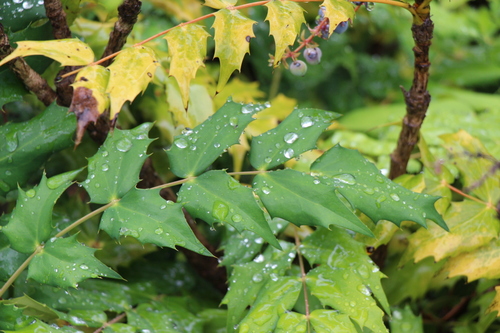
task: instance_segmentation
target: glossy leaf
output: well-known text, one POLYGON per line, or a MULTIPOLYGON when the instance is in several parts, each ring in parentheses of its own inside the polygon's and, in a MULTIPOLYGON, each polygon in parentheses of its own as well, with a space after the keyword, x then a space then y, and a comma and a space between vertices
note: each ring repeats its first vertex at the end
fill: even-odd
POLYGON ((19 309, 23 310, 24 315, 37 317, 39 319, 46 321, 50 321, 58 318, 58 314, 55 310, 44 304, 26 295, 6 300, 3 300, 1 304, 10 305, 15 305, 19 309))
POLYGON ((220 59, 220 75, 216 90, 220 92, 227 82, 232 73, 236 70, 240 70, 244 55, 249 52, 249 43, 251 38, 255 36, 253 32, 253 26, 256 22, 243 16, 238 10, 221 9, 215 13, 215 20, 212 27, 215 31, 214 37, 215 41, 215 52, 214 56, 220 59))
POLYGON ((325 17, 329 19, 329 37, 331 35, 339 23, 344 21, 353 20, 355 13, 354 8, 350 1, 344 0, 326 0, 320 5, 325 7, 325 17))
POLYGON ((197 70, 204 65, 203 61, 207 51, 206 40, 209 35, 202 26, 192 24, 177 27, 168 33, 165 37, 168 43, 168 48, 171 59, 169 74, 177 80, 185 109, 187 109, 189 96, 190 84, 191 80, 195 78, 197 70))
POLYGON ((353 324, 347 315, 337 312, 339 311, 318 309, 310 313, 310 322, 316 333, 327 333, 331 332, 346 333, 352 333, 357 331, 353 324))
POLYGON ((266 19, 270 25, 270 34, 273 35, 275 42, 275 46, 274 67, 278 66, 287 47, 293 45, 300 31, 302 23, 305 23, 304 15, 303 13, 304 9, 294 2, 288 1, 271 1, 264 5, 268 8, 268 13, 266 19))
POLYGON ((239 333, 260 332, 268 332, 274 329, 280 316, 290 310, 296 302, 302 287, 301 280, 297 277, 281 277, 268 283, 265 289, 261 290, 254 304, 245 318, 241 322, 239 326, 239 333))
POLYGON ((404 263, 412 259, 419 261, 429 256, 433 256, 436 261, 465 252, 469 252, 487 244, 494 239, 496 239, 500 230, 500 226, 496 217, 496 211, 492 208, 470 200, 458 202, 453 202, 450 208, 445 215, 445 219, 451 231, 447 232, 435 226, 431 226, 428 230, 424 229, 419 229, 408 238, 409 243, 407 249, 400 263, 404 263))
POLYGON ((284 275, 286 270, 290 267, 296 253, 295 247, 290 243, 282 241, 280 244, 283 250, 278 250, 272 247, 268 247, 264 253, 259 255, 251 262, 234 265, 233 270, 229 279, 229 288, 221 304, 227 304, 228 308, 227 332, 232 332, 235 325, 239 323, 246 308, 254 303, 260 290, 265 290, 268 282, 275 281, 284 275))
POLYGON ((142 243, 151 243, 160 246, 166 246, 172 248, 178 245, 204 255, 211 256, 211 254, 198 240, 194 235, 190 227, 188 226, 182 211, 182 205, 167 201, 161 198, 158 189, 137 189, 133 188, 123 198, 105 211, 101 220, 100 228, 104 230, 113 238, 118 239, 122 236, 131 236, 137 239, 142 243))
POLYGON ((2 332, 7 333, 36 333, 40 332, 47 333, 60 333, 60 330, 59 330, 52 326, 47 324, 42 321, 38 320, 36 320, 28 326, 25 327, 14 331, 11 331, 5 330, 2 332))
POLYGON ((148 133, 152 126, 152 123, 145 123, 131 130, 122 130, 116 129, 108 135, 107 139, 95 155, 89 158, 88 175, 87 179, 81 183, 89 194, 92 202, 95 203, 106 204, 115 199, 123 197, 126 193, 138 183, 140 170, 145 160, 148 156, 146 152, 148 146, 153 140, 148 138, 148 133))
POLYGON ((251 104, 243 105, 228 100, 228 102, 204 122, 193 129, 184 131, 184 133, 175 137, 173 144, 167 151, 170 162, 171 171, 177 176, 185 178, 199 175, 203 172, 230 146, 238 143, 239 137, 246 127, 253 119, 254 114, 264 109, 264 106, 251 104))
POLYGON ((258 175, 254 178, 253 185, 267 210, 272 217, 279 217, 298 225, 311 225, 322 226, 326 228, 333 224, 345 228, 367 235, 373 235, 369 229, 344 205, 333 190, 312 176, 288 169, 258 175))
POLYGON ((0 127, 0 137, 4 138, 0 142, 0 197, 11 191, 16 189, 18 185, 23 186, 27 181, 40 167, 52 153, 66 148, 73 145, 72 138, 75 128, 76 123, 74 115, 67 112, 67 108, 61 107, 54 103, 46 108, 44 112, 29 121, 21 123, 8 123, 0 127))
POLYGON ((72 181, 82 169, 53 176, 48 180, 44 174, 39 185, 25 192, 20 187, 16 207, 12 213, 9 222, 2 230, 9 240, 13 249, 19 252, 29 254, 33 252, 39 245, 48 240, 53 230, 52 221, 52 210, 55 203, 61 194, 71 185, 72 181))
POLYGON ((395 309, 392 313, 392 318, 390 322, 391 333, 400 333, 409 332, 420 333, 424 333, 423 326, 423 322, 421 316, 415 316, 412 311, 409 305, 406 305, 404 309, 395 309))
POLYGON ((355 240, 344 230, 334 227, 332 231, 324 229, 319 229, 304 240, 301 246, 301 252, 311 265, 319 264, 327 266, 334 270, 341 269, 345 273, 341 276, 345 280, 361 281, 361 284, 354 286, 356 290, 369 297, 372 295, 378 302, 386 313, 390 313, 389 304, 381 285, 381 279, 386 277, 373 262, 366 253, 365 246, 355 240))
POLYGON ((76 240, 77 234, 66 238, 55 238, 46 243, 42 251, 36 255, 30 263, 28 273, 28 277, 38 282, 64 288, 72 287, 77 289, 78 283, 88 278, 106 277, 120 279, 120 275, 115 272, 94 257, 93 254, 97 249, 90 248, 83 245, 76 240))
POLYGON ((251 189, 242 185, 223 171, 208 171, 200 176, 183 184, 181 189, 178 194, 180 204, 181 202, 192 217, 199 218, 212 225, 215 223, 227 223, 234 227, 237 231, 249 230, 257 234, 274 246, 279 248, 279 244, 272 232, 262 210, 255 200, 251 189))
POLYGON ((87 44, 76 38, 71 39, 66 39, 42 41, 21 41, 17 42, 18 47, 0 62, 0 66, 17 57, 24 57, 34 55, 42 55, 57 61, 63 66, 71 66, 86 65, 94 61, 94 54, 91 48, 87 44))
POLYGON ((126 48, 117 55, 113 62, 108 68, 110 72, 110 76, 108 85, 106 91, 109 95, 110 101, 110 119, 115 119, 121 108, 126 101, 133 101, 138 94, 146 89, 154 76, 156 69, 159 65, 153 50, 144 46, 126 48))
POLYGON ((321 133, 330 125, 332 121, 340 116, 340 114, 332 112, 315 109, 296 109, 284 120, 275 128, 270 130, 263 134, 253 138, 251 147, 250 162, 254 168, 261 170, 266 170, 275 167, 300 154, 308 150, 315 148, 316 142, 321 133))
POLYGON ((420 224, 426 227, 426 218, 431 220, 447 231, 449 229, 440 214, 434 209, 434 204, 439 198, 425 194, 415 193, 387 179, 373 164, 369 162, 357 151, 343 148, 338 145, 325 152, 311 167, 313 174, 320 176, 321 181, 331 185, 343 195, 353 207, 359 209, 375 222, 385 219, 389 220, 399 226, 402 221, 409 220, 420 224))
POLYGON ((294 312, 285 312, 279 316, 279 319, 276 325, 276 329, 272 332, 277 333, 303 333, 307 331, 307 327, 308 323, 305 315, 300 313, 294 312))
POLYGON ((344 268, 339 268, 333 269, 327 266, 322 265, 311 270, 307 275, 306 280, 308 288, 310 288, 312 294, 318 298, 324 306, 328 306, 349 316, 362 327, 367 327, 376 332, 387 332, 383 320, 383 311, 377 306, 375 301, 371 297, 367 297, 370 291, 364 287, 362 278, 356 274, 349 274, 352 270, 344 268))

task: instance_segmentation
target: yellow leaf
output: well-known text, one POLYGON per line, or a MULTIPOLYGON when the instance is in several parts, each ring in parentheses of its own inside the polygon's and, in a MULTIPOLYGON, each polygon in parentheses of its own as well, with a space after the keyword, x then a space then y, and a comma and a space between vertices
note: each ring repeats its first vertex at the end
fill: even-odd
POLYGON ((355 13, 352 3, 346 0, 326 0, 320 5, 325 7, 325 15, 329 20, 329 37, 331 35, 339 23, 349 20, 353 20, 355 13))
POLYGON ((459 255, 448 260, 442 270, 449 272, 449 277, 452 277, 460 275, 466 275, 469 282, 482 278, 491 279, 496 279, 500 278, 500 240, 496 240, 485 246, 472 252, 466 252, 459 255))
POLYGON ((18 46, 14 51, 0 62, 0 66, 17 57, 24 57, 32 55, 42 55, 57 61, 63 66, 71 66, 86 65, 94 61, 94 56, 93 52, 89 46, 78 39, 74 38, 75 39, 66 39, 43 41, 25 41, 17 42, 18 46))
POLYGON ((196 75, 197 70, 200 66, 204 66, 203 59, 206 54, 206 40, 209 35, 202 26, 191 24, 183 26, 180 26, 174 29, 166 35, 165 39, 167 40, 169 53, 171 57, 170 71, 170 75, 174 77, 178 82, 185 110, 188 106, 190 82, 196 75))
POLYGON ((252 27, 256 22, 241 15, 239 11, 235 10, 222 9, 215 13, 215 20, 212 27, 215 31, 214 39, 216 44, 214 57, 220 58, 220 74, 216 92, 220 92, 227 82, 231 74, 236 70, 240 70, 244 55, 249 52, 249 46, 250 38, 255 37, 252 27))
POLYGON ((237 2, 237 0, 205 0, 205 1, 204 5, 210 7, 217 9, 220 9, 229 7, 234 6, 237 2))
POLYGON ((420 229, 409 237, 409 244, 407 250, 401 259, 401 263, 405 263, 412 258, 417 262, 429 256, 433 256, 437 262, 444 258, 452 256, 456 256, 462 253, 469 252, 487 244, 493 239, 497 237, 500 227, 498 221, 495 217, 497 215, 495 210, 475 201, 465 200, 464 201, 452 203, 451 207, 447 212, 444 218, 450 229, 450 233, 445 231, 436 225, 430 225, 428 230, 423 228, 420 229))
POLYGON ((84 87, 92 90, 92 96, 96 99, 97 103, 97 110, 99 114, 103 113, 109 105, 109 98, 106 92, 106 88, 108 84, 109 78, 109 71, 105 68, 101 66, 96 65, 92 66, 88 66, 84 68, 79 72, 72 85, 75 90, 79 87, 84 87))
POLYGON ((287 47, 294 44, 297 36, 300 32, 301 25, 305 22, 303 12, 303 8, 294 2, 288 1, 271 1, 265 5, 268 9, 268 13, 266 19, 270 24, 270 34, 273 35, 275 42, 275 49, 274 66, 276 67, 279 63, 287 47))
POLYGON ((117 56, 112 64, 108 68, 110 72, 110 78, 106 92, 109 93, 110 103, 110 119, 114 119, 120 111, 125 101, 131 101, 142 91, 144 91, 149 83, 153 78, 156 69, 159 65, 155 55, 152 49, 142 46, 125 49, 117 56))
POLYGON ((199 0, 150 0, 149 2, 153 4, 157 8, 164 10, 168 15, 174 17, 180 21, 189 21, 201 16, 202 16, 202 7, 199 0))
POLYGON ((225 104, 230 96, 234 102, 244 103, 246 104, 251 103, 255 103, 261 98, 265 97, 265 93, 259 90, 259 83, 254 81, 252 82, 247 82, 243 81, 236 77, 229 83, 225 86, 223 91, 214 97, 215 106, 217 110, 225 104))
POLYGON ((496 293, 495 297, 490 305, 487 310, 488 313, 495 311, 497 312, 497 317, 499 317, 500 315, 500 286, 496 286, 495 289, 496 293))
POLYGON ((280 121, 284 120, 293 110, 297 104, 296 100, 285 96, 282 94, 280 94, 271 101, 271 106, 260 112, 255 115, 256 120, 252 122, 247 126, 246 133, 247 133, 253 136, 257 136, 271 129, 276 127, 280 121))

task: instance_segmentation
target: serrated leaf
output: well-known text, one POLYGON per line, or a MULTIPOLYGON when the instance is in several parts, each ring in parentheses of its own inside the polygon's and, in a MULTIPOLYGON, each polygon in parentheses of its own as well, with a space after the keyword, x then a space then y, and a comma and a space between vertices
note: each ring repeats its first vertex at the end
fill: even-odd
POLYGON ((26 295, 10 299, 2 301, 2 304, 9 305, 15 305, 18 309, 22 309, 24 315, 29 316, 33 316, 41 320, 50 321, 58 318, 58 313, 45 304, 41 303, 34 299, 26 295))
POLYGON ((5 304, 6 301, 0 301, 0 328, 3 330, 13 330, 18 327, 22 327, 32 322, 35 318, 29 316, 23 315, 23 310, 13 305, 5 304))
POLYGON ((237 3, 237 0, 205 0, 205 1, 203 5, 214 8, 215 9, 220 9, 228 7, 233 6, 237 3))
POLYGON ((248 263, 235 265, 229 280, 230 288, 221 303, 228 305, 228 312, 227 331, 232 332, 235 325, 239 323, 242 316, 247 306, 252 305, 255 301, 260 290, 264 290, 268 282, 277 280, 279 277, 284 275, 286 270, 290 267, 296 253, 295 246, 291 243, 282 241, 280 244, 283 250, 281 251, 269 246, 264 253, 257 256, 253 261, 248 263))
POLYGON ((355 286, 355 288, 366 296, 373 295, 380 304, 386 313, 390 313, 389 304, 381 285, 381 279, 386 277, 367 255, 363 244, 356 241, 344 230, 334 227, 332 231, 324 229, 319 229, 304 240, 301 246, 301 252, 311 265, 318 264, 325 265, 333 269, 343 269, 346 275, 342 275, 342 279, 361 281, 361 284, 355 286), (352 279, 351 275, 357 276, 352 279))
POLYGON ((354 8, 350 1, 344 0, 326 0, 320 5, 325 7, 325 17, 329 19, 329 37, 331 35, 339 23, 349 20, 353 21, 355 14, 354 8))
POLYGON ((42 55, 57 61, 63 66, 71 66, 86 65, 94 61, 94 54, 91 48, 85 43, 76 38, 66 39, 42 41, 21 41, 17 42, 18 47, 0 62, 0 66, 17 57, 24 57, 34 55, 42 55))
POLYGON ((321 175, 320 180, 334 186, 349 202, 355 208, 360 210, 375 222, 385 219, 390 221, 399 226, 402 221, 408 220, 413 221, 426 227, 426 219, 432 220, 445 230, 449 230, 441 215, 434 209, 434 203, 440 198, 424 194, 416 193, 408 190, 384 177, 377 168, 363 157, 358 151, 347 149, 337 145, 327 151, 316 161, 311 165, 311 170, 314 174, 321 175))
POLYGON ((184 133, 175 137, 173 144, 167 151, 170 162, 171 171, 177 176, 185 178, 199 175, 208 167, 230 146, 238 143, 238 139, 245 128, 253 119, 254 114, 264 109, 264 106, 251 104, 243 105, 228 100, 228 102, 204 122, 193 129, 184 131, 184 133))
POLYGON ((7 333, 36 333, 40 332, 47 333, 60 333, 60 330, 56 329, 56 328, 41 321, 37 319, 33 323, 28 326, 22 328, 14 331, 9 331, 5 330, 2 332, 7 333))
POLYGON ((408 238, 409 243, 406 251, 401 260, 402 264, 412 259, 419 261, 429 256, 433 256, 436 261, 465 252, 469 252, 487 244, 493 239, 497 238, 500 231, 500 226, 496 217, 496 212, 493 208, 480 203, 469 200, 465 200, 460 202, 453 202, 450 208, 444 216, 450 229, 449 233, 436 226, 431 226, 428 230, 424 229, 419 229, 408 238))
POLYGON ((270 35, 273 35, 275 42, 275 48, 276 46, 274 61, 274 68, 281 62, 281 59, 287 47, 294 44, 296 38, 300 31, 302 23, 305 23, 304 14, 303 15, 304 9, 294 2, 288 1, 271 1, 264 5, 268 8, 268 13, 266 19, 270 25, 270 35))
POLYGON ((106 91, 109 95, 110 101, 110 119, 115 119, 122 107, 125 101, 133 101, 138 94, 146 89, 149 83, 153 79, 156 69, 159 65, 153 49, 143 46, 133 47, 124 49, 121 53, 116 56, 113 62, 108 68, 110 72, 110 77, 106 91))
POLYGON ((18 184, 22 186, 27 182, 28 178, 32 176, 46 160, 50 156, 55 152, 69 147, 73 144, 72 139, 76 123, 74 115, 67 112, 67 108, 61 107, 53 103, 43 113, 27 122, 21 123, 10 123, 0 126, 0 137, 4 138, 0 142, 0 195, 4 195, 8 192, 17 188, 18 184))
POLYGON ((188 226, 182 211, 182 205, 171 202, 168 202, 161 198, 158 189, 137 189, 133 188, 123 198, 105 211, 101 220, 100 228, 105 231, 113 238, 118 239, 122 236, 131 236, 137 239, 142 243, 151 243, 160 246, 166 246, 174 249, 178 245, 204 255, 210 256, 212 255, 198 240, 194 235, 190 227, 188 226))
POLYGON ((267 284, 265 289, 262 289, 246 317, 241 322, 239 326, 239 333, 258 332, 270 332, 274 330, 280 316, 290 310, 296 302, 303 284, 298 277, 281 277, 267 284))
POLYGON ((81 169, 65 173, 47 179, 44 173, 39 185, 25 192, 19 188, 18 199, 14 210, 11 215, 10 221, 2 230, 8 238, 12 248, 19 252, 29 254, 33 252, 39 245, 48 240, 53 229, 52 222, 52 210, 55 203, 61 194, 71 185, 72 181, 81 170, 81 169))
POLYGON ((444 146, 452 156, 454 165, 458 167, 462 175, 465 187, 470 188, 470 192, 481 199, 494 205, 500 200, 500 187, 498 186, 500 179, 500 174, 495 166, 496 161, 485 148, 481 141, 462 130, 454 134, 445 134, 440 137, 445 141, 444 146), (490 174, 486 178, 485 174, 489 172, 490 174))
POLYGON ((495 240, 485 246, 470 252, 464 252, 454 257, 447 260, 442 270, 448 272, 449 277, 464 275, 467 277, 468 283, 481 278, 490 279, 498 279, 500 276, 500 240, 495 240))
POLYGON ((192 24, 177 27, 168 33, 165 37, 168 43, 168 48, 171 59, 169 74, 177 80, 181 92, 184 108, 187 109, 189 97, 190 83, 195 76, 199 67, 204 66, 203 60, 206 55, 207 50, 206 41, 209 35, 202 26, 192 24))
POLYGON ((88 278, 96 278, 100 276, 112 278, 121 279, 120 275, 115 272, 94 257, 94 253, 97 249, 90 248, 83 245, 76 240, 77 234, 69 237, 52 239, 44 245, 43 250, 34 256, 33 260, 29 263, 28 277, 38 282, 54 286, 65 288, 71 287, 76 288, 80 282, 88 278))
POLYGON ((394 310, 390 324, 391 333, 400 333, 409 332, 420 333, 424 333, 423 326, 423 322, 421 316, 415 316, 412 311, 408 303, 403 310, 397 309, 394 310))
POLYGON ((261 170, 266 170, 275 167, 300 154, 308 150, 315 148, 317 139, 326 128, 330 125, 332 121, 341 115, 337 113, 315 109, 296 109, 275 128, 253 138, 251 147, 250 162, 254 168, 261 170))
POLYGON ((378 307, 373 299, 367 296, 363 288, 363 280, 358 274, 349 274, 352 270, 340 267, 333 269, 325 265, 322 265, 315 268, 308 273, 306 279, 306 283, 312 294, 318 298, 324 306, 328 306, 349 316, 362 327, 367 327, 376 332, 387 332, 383 320, 383 311, 378 307))
POLYGON ((294 170, 289 169, 287 170, 281 170, 258 175, 254 178, 253 185, 267 210, 272 217, 280 217, 297 225, 311 225, 322 226, 326 228, 333 224, 345 228, 367 235, 373 236, 372 232, 342 203, 335 192, 328 186, 321 183, 315 178, 311 176, 294 170))
POLYGON ((353 324, 347 315, 332 310, 328 310, 318 309, 311 312, 310 317, 310 322, 316 333, 328 333, 332 332, 345 333, 353 333, 357 331, 353 324))
POLYGON ((107 204, 113 200, 123 197, 126 193, 138 183, 140 170, 145 160, 148 156, 146 152, 149 145, 153 140, 148 138, 148 133, 152 126, 152 123, 145 123, 131 130, 122 130, 116 129, 108 135, 107 139, 95 155, 89 158, 88 172, 88 176, 86 180, 81 183, 89 194, 93 203, 107 204))
POLYGON ((211 225, 215 223, 226 223, 232 226, 239 231, 249 230, 257 234, 274 246, 279 248, 279 244, 272 232, 262 210, 255 200, 251 189, 242 185, 224 171, 208 171, 200 176, 183 184, 178 194, 179 201, 192 216, 203 220, 211 225))
POLYGON ((236 70, 240 70, 244 55, 249 52, 249 43, 251 38, 255 36, 253 30, 253 25, 257 22, 245 17, 237 10, 221 9, 214 14, 215 20, 212 27, 215 31, 214 37, 215 43, 215 52, 214 56, 220 59, 220 75, 216 90, 220 92, 227 82, 232 73, 236 70))
POLYGON ((275 328, 274 333, 303 333, 307 331, 307 326, 308 324, 306 316, 303 314, 295 312, 286 312, 281 314, 275 328))

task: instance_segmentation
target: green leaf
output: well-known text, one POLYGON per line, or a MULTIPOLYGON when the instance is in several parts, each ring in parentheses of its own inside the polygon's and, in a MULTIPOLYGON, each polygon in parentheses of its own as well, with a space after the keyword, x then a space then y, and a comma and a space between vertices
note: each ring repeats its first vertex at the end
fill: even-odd
POLYGON ((338 311, 318 309, 311 312, 310 317, 310 321, 313 328, 316 333, 328 333, 332 332, 345 333, 352 333, 357 332, 355 327, 347 315, 338 312, 338 311))
POLYGON ((26 295, 24 296, 2 301, 2 304, 9 305, 14 305, 18 308, 23 310, 23 314, 27 316, 32 316, 36 317, 41 320, 48 321, 54 320, 59 318, 57 311, 42 303, 26 295))
POLYGON ((345 228, 367 235, 373 236, 370 230, 344 205, 335 192, 328 186, 323 184, 317 179, 312 176, 289 169, 259 174, 254 178, 253 185, 267 210, 272 217, 280 217, 297 225, 311 225, 322 226, 326 228, 333 224, 345 228))
POLYGON ((37 319, 35 322, 28 326, 20 329, 19 330, 11 331, 4 330, 3 332, 6 333, 37 333, 41 332, 46 333, 60 333, 60 330, 56 329, 56 328, 41 321, 37 319))
POLYGON ((185 178, 199 175, 208 167, 230 146, 237 143, 241 134, 249 123, 254 120, 253 115, 266 107, 258 104, 256 105, 250 104, 244 105, 230 101, 227 101, 216 113, 201 124, 191 130, 187 130, 182 134, 175 137, 173 144, 167 151, 170 162, 171 171, 177 176, 185 178))
POLYGON ((257 234, 274 246, 279 248, 279 244, 272 232, 262 210, 255 200, 251 189, 242 185, 224 171, 209 171, 183 184, 178 194, 180 204, 181 202, 192 217, 199 218, 212 225, 215 223, 227 223, 234 227, 237 231, 249 230, 257 234))
POLYGON ((68 109, 57 105, 54 102, 51 106, 47 107, 43 113, 27 122, 21 123, 9 123, 0 127, 0 137, 4 138, 0 143, 0 195, 4 195, 8 192, 17 188, 18 184, 22 186, 27 182, 28 178, 32 176, 48 158, 53 153, 69 147, 73 144, 72 138, 76 125, 76 120, 74 115, 68 113, 68 109))
POLYGON ((308 325, 306 316, 303 314, 295 312, 285 312, 279 316, 279 319, 276 325, 276 329, 272 332, 277 333, 302 333, 307 332, 307 327, 308 325))
POLYGON ((204 5, 207 6, 217 9, 220 9, 225 8, 229 6, 234 6, 237 2, 237 0, 205 0, 204 5))
POLYGON ((23 310, 12 304, 5 304, 4 301, 0 301, 0 329, 6 330, 14 330, 21 327, 28 326, 30 322, 34 321, 34 317, 23 315, 23 310))
POLYGON ((123 198, 105 211, 101 220, 100 228, 105 231, 113 238, 118 239, 122 236, 131 236, 137 239, 142 243, 151 243, 160 246, 166 246, 174 249, 178 245, 204 255, 213 256, 198 240, 194 235, 190 227, 188 226, 182 211, 182 205, 169 201, 165 201, 159 194, 160 189, 137 189, 133 188, 123 198))
POLYGON ((17 57, 24 57, 32 55, 42 55, 58 61, 63 66, 71 66, 86 65, 94 61, 94 54, 91 48, 87 44, 76 38, 71 39, 65 39, 42 41, 21 41, 17 42, 18 47, 9 55, 0 61, 0 66, 17 57))
POLYGON ((414 315, 409 305, 407 304, 403 310, 395 309, 392 314, 392 319, 390 322, 390 328, 391 333, 400 333, 409 332, 420 333, 424 333, 422 317, 414 315))
POLYGON ((89 309, 87 310, 70 310, 67 314, 60 312, 59 314, 59 318, 68 322, 73 325, 77 326, 81 326, 85 325, 91 327, 100 327, 108 321, 107 315, 104 311, 100 310, 89 309))
POLYGON ((379 170, 371 163, 366 160, 359 152, 341 147, 337 145, 326 152, 312 164, 311 171, 320 177, 321 181, 334 186, 349 202, 353 207, 359 209, 375 222, 385 219, 389 220, 399 226, 402 221, 408 220, 416 222, 426 227, 426 219, 432 220, 444 229, 449 230, 440 214, 434 209, 434 204, 439 198, 425 194, 415 193, 391 181, 381 174, 379 170))
POLYGON ((72 180, 82 169, 65 173, 47 179, 44 174, 38 186, 25 192, 19 188, 18 199, 15 208, 11 215, 10 221, 2 230, 8 238, 13 249, 19 252, 29 254, 33 252, 39 245, 48 240, 53 230, 52 221, 52 210, 55 203, 59 197, 72 182, 72 180))
POLYGON ((315 268, 308 273, 306 279, 307 286, 310 288, 312 294, 318 298, 324 306, 328 306, 349 316, 362 327, 367 327, 376 332, 387 332, 383 320, 383 312, 376 304, 372 297, 368 297, 369 291, 363 284, 363 279, 357 274, 350 274, 351 269, 339 268, 333 269, 325 265, 322 265, 315 268))
POLYGON ((304 9, 294 2, 288 1, 271 1, 264 5, 268 8, 268 13, 266 19, 270 25, 270 33, 274 38, 276 47, 274 59, 274 64, 275 68, 279 64, 286 49, 289 45, 293 45, 300 30, 302 23, 305 23, 304 14, 303 15, 304 9))
POLYGON ((242 321, 239 326, 239 333, 258 332, 269 332, 273 331, 278 321, 279 317, 291 309, 297 300, 302 287, 302 283, 298 277, 282 277, 270 282, 266 285, 266 288, 261 290, 257 299, 247 315, 242 321))
POLYGON ((253 138, 251 147, 250 162, 255 169, 264 170, 275 167, 300 154, 308 150, 315 148, 316 142, 321 133, 330 125, 333 120, 341 116, 337 113, 315 109, 296 109, 275 128, 253 138))
POLYGON ((207 51, 206 40, 209 35, 202 26, 192 24, 179 26, 168 33, 165 37, 168 43, 168 48, 171 59, 169 74, 177 80, 181 93, 184 108, 187 109, 189 96, 190 85, 190 81, 195 78, 197 70, 204 65, 203 61, 207 51))
POLYGON ((344 230, 334 227, 332 231, 324 229, 319 229, 304 240, 301 246, 301 252, 311 265, 319 264, 327 266, 334 270, 341 269, 347 276, 342 275, 343 280, 361 281, 361 283, 353 287, 366 296, 373 294, 386 313, 390 313, 389 304, 381 285, 381 278, 386 277, 373 262, 366 253, 364 245, 356 241, 344 230))
POLYGON ((269 246, 264 253, 257 256, 252 262, 234 265, 233 271, 229 279, 229 289, 221 303, 228 305, 228 312, 227 331, 232 332, 235 325, 239 323, 246 308, 254 303, 260 290, 266 290, 268 282, 276 281, 285 274, 285 271, 290 268, 292 262, 295 257, 296 253, 295 247, 292 243, 281 241, 280 244, 283 250, 281 251, 269 246))
POLYGON ((80 282, 88 278, 96 278, 100 276, 112 278, 121 279, 120 275, 115 272, 94 257, 93 254, 97 249, 90 248, 83 245, 76 240, 77 234, 66 238, 55 238, 46 243, 42 251, 36 255, 30 263, 28 273, 28 278, 31 278, 38 282, 64 288, 71 287, 76 288, 80 282))
POLYGON ((325 17, 329 19, 329 37, 331 35, 339 23, 349 20, 353 20, 355 13, 354 8, 350 1, 344 0, 326 0, 320 5, 325 7, 325 17))
POLYGON ((150 81, 153 79, 156 69, 159 65, 154 52, 151 48, 143 46, 125 48, 116 57, 113 62, 108 68, 110 72, 110 76, 106 92, 109 93, 110 103, 110 119, 115 119, 122 107, 125 101, 133 101, 138 94, 146 89, 150 81))
POLYGON ((227 82, 234 70, 240 70, 244 55, 249 52, 250 38, 255 37, 253 30, 253 26, 256 22, 243 16, 238 10, 221 9, 215 13, 215 20, 212 27, 215 31, 214 37, 215 43, 215 57, 219 58, 220 62, 220 75, 216 90, 220 92, 227 82))
POLYGON ((148 156, 146 152, 148 146, 153 140, 148 138, 148 133, 152 126, 152 123, 145 123, 131 130, 122 130, 116 129, 111 133, 95 155, 89 159, 88 174, 87 178, 82 184, 89 194, 92 203, 106 204, 116 199, 124 196, 139 180, 139 173, 143 163, 148 156))
POLYGON ((22 100, 22 97, 26 94, 28 94, 28 92, 22 81, 11 71, 7 68, 3 69, 5 70, 0 70, 0 81, 2 85, 2 88, 0 92, 0 107, 10 102, 22 100))

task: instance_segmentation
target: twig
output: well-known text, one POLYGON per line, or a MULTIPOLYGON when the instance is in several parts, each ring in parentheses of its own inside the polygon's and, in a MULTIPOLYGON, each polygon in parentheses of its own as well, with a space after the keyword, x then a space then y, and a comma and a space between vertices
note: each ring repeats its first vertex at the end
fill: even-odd
POLYGON ((298 231, 298 227, 295 227, 294 235, 297 254, 299 260, 299 264, 301 273, 302 286, 304 296, 305 310, 305 314, 308 325, 308 331, 310 331, 310 311, 308 295, 307 291, 306 276, 303 259, 300 250, 300 245, 301 245, 298 231))
POLYGON ((107 327, 113 324, 118 322, 126 316, 126 313, 124 312, 122 313, 111 320, 103 324, 100 328, 96 329, 93 333, 99 333, 105 329, 107 327))

